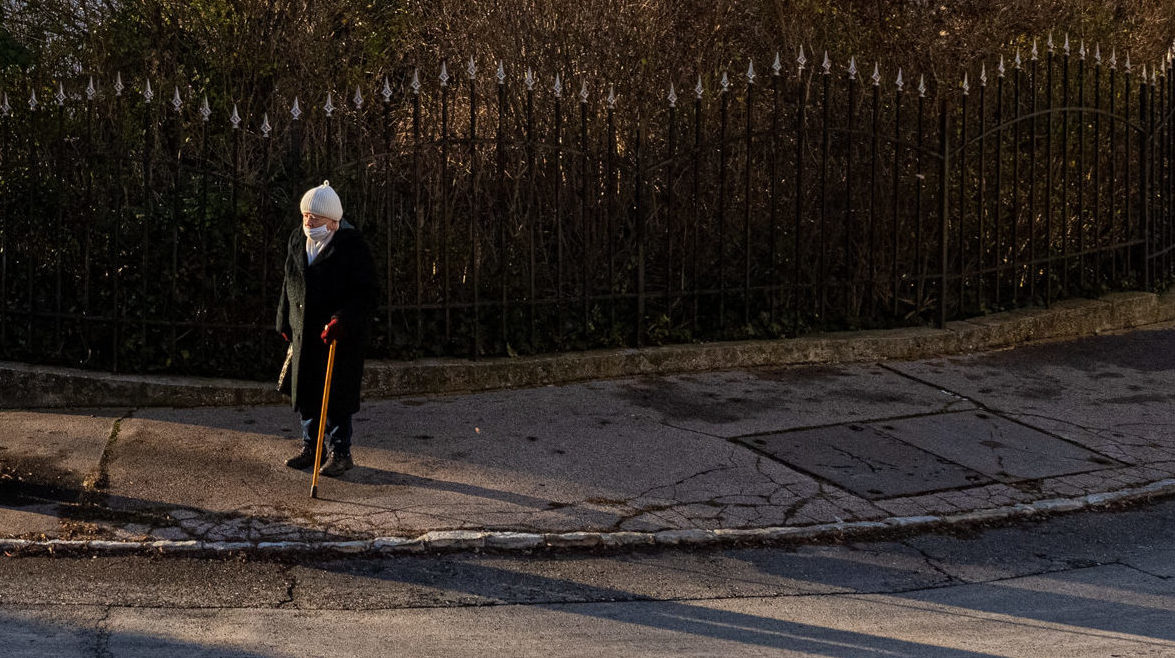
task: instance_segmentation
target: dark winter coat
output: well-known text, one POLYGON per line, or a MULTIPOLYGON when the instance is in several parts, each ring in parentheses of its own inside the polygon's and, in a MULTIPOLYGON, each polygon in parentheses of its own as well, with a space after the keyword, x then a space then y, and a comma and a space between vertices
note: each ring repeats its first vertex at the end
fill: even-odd
POLYGON ((319 335, 332 318, 338 318, 342 333, 337 343, 328 415, 352 414, 359 410, 364 356, 370 332, 369 326, 375 299, 376 274, 369 248, 358 230, 345 221, 311 265, 307 263, 306 238, 300 225, 289 237, 283 288, 277 311, 276 329, 290 337, 292 346, 292 362, 283 392, 290 395, 293 407, 305 417, 316 417, 320 414, 328 349, 319 335))

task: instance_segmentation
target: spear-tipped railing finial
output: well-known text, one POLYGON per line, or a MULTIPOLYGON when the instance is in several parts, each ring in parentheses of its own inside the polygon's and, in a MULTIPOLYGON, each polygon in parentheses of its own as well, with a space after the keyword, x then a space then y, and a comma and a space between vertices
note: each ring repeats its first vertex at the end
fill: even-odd
POLYGON ((262 136, 267 138, 272 129, 270 124, 268 120, 267 112, 263 114, 263 121, 261 125, 262 136))
POLYGON ((678 99, 673 82, 671 81, 669 86, 669 90, 667 96, 669 107, 673 108, 677 106, 676 105, 678 99))
POLYGON ((116 79, 113 87, 116 96, 121 96, 121 93, 125 87, 121 79, 121 72, 116 72, 116 79))
POLYGON ((467 68, 467 73, 470 80, 474 80, 476 78, 477 70, 477 66, 474 58, 471 54, 467 68))
POLYGON ((233 129, 238 129, 241 122, 241 118, 238 111, 237 105, 234 101, 232 112, 230 116, 230 121, 232 124, 233 129))
POLYGON ((326 113, 327 117, 331 117, 335 108, 332 101, 332 93, 328 90, 328 95, 325 103, 323 108, 326 113))
POLYGON ((30 98, 28 102, 30 110, 35 112, 37 107, 39 103, 36 96, 35 89, 31 90, 30 98))
POLYGON ((797 75, 801 74, 805 69, 808 60, 807 60, 802 44, 798 48, 798 55, 796 59, 797 67, 797 75))
POLYGON ((749 60, 748 68, 746 74, 747 84, 754 84, 754 80, 756 76, 754 69, 753 60, 749 60))
POLYGON ((88 84, 85 90, 87 100, 93 100, 97 92, 96 88, 94 84, 93 76, 91 75, 89 78, 88 84))
POLYGON ((504 64, 503 60, 499 60, 496 75, 497 83, 500 85, 505 85, 506 79, 506 73, 504 68, 504 64))
POLYGON ((917 88, 921 99, 926 97, 927 88, 925 82, 925 77, 923 73, 919 77, 919 83, 917 88))
POLYGON ((581 81, 581 88, 579 94, 580 103, 585 105, 588 101, 588 91, 586 85, 586 79, 581 81))
POLYGON ((536 81, 532 68, 528 67, 524 78, 524 82, 526 86, 528 91, 533 91, 536 81))
POLYGON ((774 60, 772 64, 772 71, 774 76, 778 76, 781 74, 782 66, 780 55, 779 51, 776 51, 774 60))
POLYGON ((419 67, 413 69, 414 70, 412 79, 410 83, 410 87, 415 95, 419 95, 422 88, 422 86, 419 74, 419 67))
POLYGON ((694 89, 696 95, 696 99, 700 100, 702 98, 704 90, 700 74, 698 74, 697 81, 694 89))
POLYGON ((899 66, 895 83, 896 88, 899 93, 903 91, 904 83, 902 70, 899 66))
POLYGON ((822 64, 822 72, 826 75, 831 75, 832 63, 827 50, 824 53, 824 58, 822 64))
POLYGON ((146 81, 145 88, 143 92, 143 96, 146 103, 150 103, 154 97, 154 93, 151 87, 149 77, 146 81))
POLYGON ((59 107, 63 106, 66 99, 66 95, 64 89, 63 82, 59 81, 58 89, 55 95, 55 99, 59 107))
POLYGON ((441 71, 439 75, 440 85, 447 88, 450 77, 447 71, 447 66, 446 62, 442 61, 441 71))
POLYGON ((556 98, 562 98, 562 94, 563 88, 561 80, 559 73, 556 73, 553 87, 553 91, 556 98))
POLYGON ((393 94, 389 81, 388 77, 385 75, 381 92, 385 103, 390 102, 390 99, 393 94))
POLYGON ((616 101, 617 100, 613 84, 609 84, 609 92, 607 98, 607 105, 609 110, 615 109, 616 101))
MULTIPOLYGON (((212 114, 206 93, 202 99, 201 107, 198 111, 202 118, 202 121, 207 122, 212 114)), ((296 111, 295 118, 302 112, 297 107, 297 101, 295 98, 294 110, 296 111)))
POLYGON ((1004 56, 1001 53, 997 67, 998 77, 1004 78, 1006 74, 1006 69, 1004 56))
POLYGON ((730 87, 730 83, 726 72, 724 71, 720 82, 721 90, 724 93, 728 92, 730 87))
MULTIPOLYGON (((296 95, 295 97, 290 111, 292 117, 294 121, 297 121, 303 113, 299 105, 299 101, 296 95)), ((205 106, 207 106, 207 100, 205 96, 205 106)))
POLYGON ((171 102, 175 112, 179 113, 181 110, 183 102, 177 85, 174 90, 173 98, 171 102))
POLYGON ((9 116, 11 112, 11 108, 8 97, 7 92, 4 92, 2 98, 0 101, 0 117, 5 117, 9 116))
POLYGON ((881 76, 879 68, 879 63, 875 62, 875 67, 871 78, 873 82, 873 86, 879 87, 881 82, 881 76))
POLYGON ((848 80, 856 80, 858 71, 855 61, 855 56, 850 57, 850 62, 847 69, 848 75, 848 80))
POLYGON ((962 89, 964 97, 969 95, 970 87, 968 77, 968 75, 965 71, 962 83, 962 89))

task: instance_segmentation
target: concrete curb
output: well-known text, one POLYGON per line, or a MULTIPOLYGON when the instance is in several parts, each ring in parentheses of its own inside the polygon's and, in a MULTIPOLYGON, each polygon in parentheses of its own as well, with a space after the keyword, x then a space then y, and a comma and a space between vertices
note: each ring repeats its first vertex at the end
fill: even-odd
MULTIPOLYGON (((789 339, 676 345, 638 349, 599 350, 513 358, 492 358, 476 361, 456 359, 427 359, 409 362, 369 361, 365 369, 364 398, 373 399, 497 390, 646 375, 665 375, 745 368, 914 359, 995 349, 1039 341, 1069 339, 1175 320, 1175 292, 1163 294, 1134 292, 1108 294, 1096 300, 1078 299, 1061 301, 1046 309, 1029 307, 950 323, 943 329, 919 328, 818 334, 789 339)), ((122 375, 74 369, 0 362, 1 408, 192 406, 234 406, 283 403, 283 399, 270 383, 190 377, 122 375)))
POLYGON ((383 555, 466 552, 524 553, 543 550, 621 549, 643 547, 732 547, 759 543, 768 544, 830 541, 883 536, 897 531, 904 534, 1009 521, 1032 516, 1076 512, 1114 504, 1124 504, 1175 495, 1175 477, 1136 487, 1069 498, 1056 498, 955 514, 896 517, 873 521, 851 521, 815 525, 738 529, 688 529, 653 532, 599 532, 537 533, 468 530, 432 531, 416 537, 384 537, 368 540, 307 542, 293 541, 267 542, 221 542, 158 540, 145 541, 0 539, 0 552, 18 552, 23 555, 54 554, 116 555, 147 552, 173 555, 246 554, 264 557, 312 553, 320 555, 383 555))

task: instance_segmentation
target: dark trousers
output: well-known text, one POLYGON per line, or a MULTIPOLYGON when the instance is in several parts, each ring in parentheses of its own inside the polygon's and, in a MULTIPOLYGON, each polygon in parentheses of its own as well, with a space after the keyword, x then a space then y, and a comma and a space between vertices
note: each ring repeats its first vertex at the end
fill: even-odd
MULTIPOLYGON (((329 448, 339 455, 348 455, 351 449, 352 427, 352 418, 350 414, 337 417, 327 416, 324 437, 324 442, 329 448)), ((312 449, 316 449, 318 426, 318 418, 304 418, 301 420, 303 435, 303 441, 312 449)))

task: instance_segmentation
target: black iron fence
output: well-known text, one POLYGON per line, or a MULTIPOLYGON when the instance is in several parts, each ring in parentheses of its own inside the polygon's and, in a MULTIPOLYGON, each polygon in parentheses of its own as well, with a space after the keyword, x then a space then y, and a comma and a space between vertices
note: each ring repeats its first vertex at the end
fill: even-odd
POLYGON ((0 358, 114 369, 267 377, 283 349, 271 330, 287 236, 298 226, 297 202, 303 190, 328 178, 340 192, 348 218, 366 233, 383 277, 372 356, 493 355, 671 342, 799 335, 809 330, 917 325, 1117 289, 1153 289, 1172 278, 1175 78, 1170 60, 1143 67, 1050 38, 1047 47, 991 61, 949 85, 848 63, 809 62, 802 49, 766 68, 668 86, 663 103, 625 102, 611 88, 553 78, 478 71, 474 60, 427 80, 420 69, 365 91, 276 93, 261 107, 238 108, 228 97, 217 103, 193 88, 159 81, 82 78, 11 87, 0 98, 0 358))

